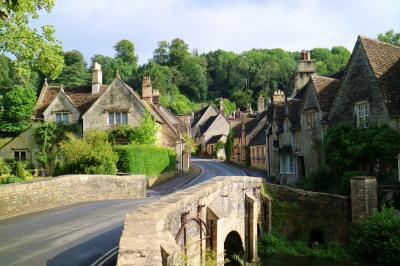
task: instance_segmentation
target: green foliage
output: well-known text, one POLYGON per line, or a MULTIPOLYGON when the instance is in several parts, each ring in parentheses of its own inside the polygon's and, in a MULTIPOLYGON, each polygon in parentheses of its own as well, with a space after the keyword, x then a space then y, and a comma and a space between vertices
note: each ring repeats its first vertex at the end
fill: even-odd
POLYGON ((345 47, 341 46, 335 46, 331 49, 323 48, 315 48, 311 50, 311 55, 312 59, 316 60, 317 69, 317 73, 322 76, 329 76, 345 68, 348 62, 351 55, 349 51, 345 47))
POLYGON ((305 242, 301 241, 290 241, 285 237, 278 232, 273 231, 269 234, 265 234, 260 236, 259 242, 259 246, 258 244, 260 254, 276 255, 301 256, 309 257, 313 257, 321 259, 327 259, 336 261, 340 262, 345 261, 349 261, 351 257, 347 249, 346 249, 337 242, 332 242, 325 245, 321 245, 314 248, 310 248, 305 242))
POLYGON ((400 148, 400 134, 387 125, 374 125, 364 129, 360 129, 347 125, 339 125, 328 130, 323 146, 327 164, 331 170, 340 176, 345 171, 364 170, 370 175, 377 175, 382 178, 387 175, 390 170, 396 168, 396 157, 400 148))
POLYGON ((118 155, 114 152, 111 144, 108 140, 108 133, 103 131, 88 131, 83 139, 77 139, 74 135, 70 134, 67 135, 68 139, 60 143, 60 151, 62 158, 58 171, 59 174, 107 174, 114 175, 117 171, 117 167, 118 155))
POLYGON ((173 66, 177 66, 181 65, 184 59, 190 54, 189 51, 189 46, 182 39, 176 38, 177 39, 172 40, 168 47, 169 48, 168 57, 169 60, 168 65, 173 66))
POLYGON ((143 145, 131 144, 129 145, 119 146, 115 147, 115 150, 119 155, 118 167, 119 171, 136 174, 144 174, 147 176, 156 176, 164 172, 175 170, 176 166, 176 153, 174 150, 155 146, 153 145, 143 145))
POLYGON ((182 135, 182 139, 184 143, 184 152, 190 154, 195 152, 196 150, 196 144, 191 136, 187 133, 183 133, 182 135))
POLYGON ((61 73, 55 81, 56 82, 68 86, 80 86, 85 85, 90 83, 91 76, 86 66, 83 55, 77 50, 73 50, 64 53, 64 58, 65 64, 63 68, 61 73))
POLYGON ((230 129, 227 138, 226 142, 225 143, 225 148, 224 146, 225 151, 226 161, 230 161, 232 156, 233 148, 233 133, 231 127, 230 129))
POLYGON ((207 96, 207 91, 208 83, 206 71, 206 63, 203 57, 196 56, 187 56, 183 58, 179 67, 179 70, 182 76, 182 79, 179 86, 181 91, 191 99, 200 100, 205 100, 207 96))
POLYGON ((33 110, 36 102, 36 94, 34 90, 28 87, 17 86, 5 94, 2 100, 3 112, 0 112, 1 123, 0 126, 0 135, 7 136, 13 136, 19 133, 23 130, 27 128, 33 110))
POLYGON ((21 161, 14 161, 10 163, 6 163, 1 157, 0 159, 0 184, 6 184, 20 182, 28 181, 32 179, 33 177, 29 169, 30 169, 29 165, 25 162, 21 161))
POLYGON ((253 92, 249 90, 246 91, 242 90, 235 90, 230 97, 231 101, 235 102, 237 106, 241 108, 242 110, 246 109, 247 105, 252 103, 252 96, 253 92))
POLYGON ((379 262, 400 262, 400 215, 397 210, 391 207, 383 207, 382 211, 377 211, 370 217, 361 221, 360 225, 354 231, 351 238, 351 245, 354 253, 363 256, 367 256, 375 259, 379 262))
POLYGON ((157 137, 159 129, 159 126, 155 120, 151 115, 149 112, 146 112, 143 119, 140 124, 140 125, 134 128, 133 131, 132 138, 132 142, 138 144, 146 144, 155 145, 157 142, 157 137))
POLYGON ((395 45, 400 46, 400 32, 394 32, 394 30, 392 29, 390 30, 383 34, 383 33, 378 34, 377 39, 384 42, 395 45))
POLYGON ((127 125, 120 125, 114 128, 109 131, 108 138, 111 143, 115 145, 118 138, 119 139, 126 139, 129 143, 132 141, 134 133, 134 128, 131 127, 127 125))
POLYGON ((27 83, 29 80, 31 69, 37 69, 45 75, 54 78, 60 73, 63 66, 63 59, 61 53, 62 49, 58 42, 54 37, 54 27, 47 25, 42 27, 41 31, 30 27, 32 20, 38 19, 39 13, 43 11, 50 12, 54 4, 54 0, 20 0, 18 1, 2 1, 0 4, 0 30, 2 34, 0 34, 0 51, 8 54, 12 54, 16 59, 14 66, 18 75, 27 83))

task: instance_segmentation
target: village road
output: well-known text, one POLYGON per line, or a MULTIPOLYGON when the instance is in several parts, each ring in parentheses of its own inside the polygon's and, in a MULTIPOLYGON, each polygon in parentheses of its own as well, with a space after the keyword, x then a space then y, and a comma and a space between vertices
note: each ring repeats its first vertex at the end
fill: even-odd
POLYGON ((0 265, 55 265, 59 266, 68 265, 115 265, 116 255, 116 250, 123 226, 125 215, 146 203, 158 200, 160 196, 203 182, 216 176, 247 175, 242 170, 215 160, 203 159, 193 159, 193 164, 201 169, 200 174, 189 182, 173 180, 155 187, 149 192, 151 196, 143 199, 127 200, 113 200, 83 203, 43 211, 19 216, 0 221, 0 265), (108 257, 103 254, 110 254, 108 257))

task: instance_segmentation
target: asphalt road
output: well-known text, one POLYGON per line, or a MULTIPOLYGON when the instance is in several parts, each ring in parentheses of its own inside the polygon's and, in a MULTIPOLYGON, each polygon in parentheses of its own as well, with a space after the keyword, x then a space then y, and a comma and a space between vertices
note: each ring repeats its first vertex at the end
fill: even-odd
MULTIPOLYGON (((0 221, 0 266, 7 265, 55 265, 59 266, 68 265, 115 265, 116 257, 116 250, 122 230, 125 215, 133 211, 138 207, 146 203, 158 200, 161 195, 174 192, 165 188, 179 186, 177 179, 156 187, 151 191, 153 196, 144 199, 128 200, 113 200, 82 203, 14 217, 0 221)), ((196 178, 178 189, 182 189, 208 180, 216 176, 245 175, 243 171, 217 161, 205 159, 193 159, 193 164, 200 168, 202 173, 196 178)))

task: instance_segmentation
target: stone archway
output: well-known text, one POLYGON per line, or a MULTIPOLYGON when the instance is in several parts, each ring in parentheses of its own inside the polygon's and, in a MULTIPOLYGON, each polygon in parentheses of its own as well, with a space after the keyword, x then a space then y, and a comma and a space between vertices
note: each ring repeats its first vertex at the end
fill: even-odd
POLYGON ((239 266, 243 265, 235 258, 237 257, 243 260, 245 259, 245 254, 242 240, 238 232, 234 231, 231 231, 227 236, 224 242, 224 255, 225 265, 234 266, 239 266))

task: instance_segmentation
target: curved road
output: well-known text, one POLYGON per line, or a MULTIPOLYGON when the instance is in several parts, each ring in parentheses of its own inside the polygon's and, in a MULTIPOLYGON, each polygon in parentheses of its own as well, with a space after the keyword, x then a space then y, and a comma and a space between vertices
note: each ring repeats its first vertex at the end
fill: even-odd
MULTIPOLYGON (((116 247, 119 242, 124 220, 126 214, 134 211, 137 207, 149 202, 159 200, 155 196, 143 199, 127 200, 114 200, 82 203, 14 217, 0 221, 0 265, 27 265, 31 266, 38 265, 115 265, 116 255, 116 247)), ((182 189, 205 181, 217 176, 247 175, 242 170, 214 160, 204 159, 192 159, 193 164, 201 169, 200 175, 187 184, 180 187, 182 189)), ((161 195, 166 194, 165 188, 169 183, 151 189, 151 195, 161 195)), ((175 185, 176 180, 171 180, 169 185, 175 185)))

